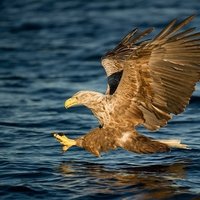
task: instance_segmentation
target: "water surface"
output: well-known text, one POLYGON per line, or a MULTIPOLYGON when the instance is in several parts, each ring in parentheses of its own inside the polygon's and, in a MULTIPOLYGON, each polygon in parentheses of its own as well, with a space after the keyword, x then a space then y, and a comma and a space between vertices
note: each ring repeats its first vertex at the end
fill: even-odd
POLYGON ((69 138, 76 138, 85 134, 98 125, 96 120, 89 110, 83 107, 77 107, 66 110, 63 105, 65 100, 80 90, 85 89, 104 92, 106 88, 106 78, 105 73, 100 63, 100 57, 115 46, 122 37, 137 26, 140 31, 153 26, 157 29, 152 33, 152 37, 170 21, 176 17, 182 19, 196 12, 196 18, 186 28, 197 26, 197 30, 200 31, 200 8, 199 1, 173 1, 169 0, 165 2, 135 1, 128 0, 102 1, 96 2, 76 0, 71 1, 51 0, 41 1, 29 0, 23 1, 19 0, 11 1, 0 2, 0 129, 1 133, 0 142, 1 149, 0 154, 0 199, 105 199, 178 199, 185 200, 191 199, 195 200, 200 199, 200 147, 200 85, 198 85, 189 105, 184 113, 173 118, 167 127, 154 133, 150 133, 144 128, 139 128, 140 132, 158 139, 177 137, 190 146, 192 150, 181 150, 175 149, 169 154, 139 155, 119 149, 118 151, 111 151, 107 154, 102 154, 102 158, 97 158, 91 154, 77 147, 70 148, 66 154, 60 154, 61 146, 52 136, 53 131, 65 132, 69 138))

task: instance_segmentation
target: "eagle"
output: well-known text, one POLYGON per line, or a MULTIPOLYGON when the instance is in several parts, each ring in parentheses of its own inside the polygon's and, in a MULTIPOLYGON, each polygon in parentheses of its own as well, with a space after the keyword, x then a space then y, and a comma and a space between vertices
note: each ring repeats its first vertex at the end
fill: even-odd
POLYGON ((85 149, 96 156, 100 157, 102 152, 106 153, 110 150, 115 150, 119 147, 139 154, 146 154, 167 152, 171 152, 171 147, 178 148, 189 149, 186 144, 181 144, 179 139, 156 140, 141 134, 136 130, 137 126, 142 125, 150 131, 155 131, 162 127, 166 126, 168 121, 172 118, 172 114, 176 115, 182 113, 189 102, 191 96, 195 89, 195 85, 200 79, 200 32, 194 33, 195 27, 184 30, 180 30, 194 18, 194 14, 177 24, 177 18, 172 21, 153 39, 142 39, 153 31, 152 27, 140 33, 136 34, 137 28, 128 33, 114 49, 106 53, 102 58, 101 62, 106 72, 108 84, 105 94, 88 90, 80 91, 75 94, 65 102, 65 107, 69 108, 76 105, 83 105, 90 109, 99 122, 99 126, 80 138, 74 139, 69 139, 62 133, 53 132, 53 136, 63 145, 62 149, 64 153, 70 147, 74 145, 85 149))

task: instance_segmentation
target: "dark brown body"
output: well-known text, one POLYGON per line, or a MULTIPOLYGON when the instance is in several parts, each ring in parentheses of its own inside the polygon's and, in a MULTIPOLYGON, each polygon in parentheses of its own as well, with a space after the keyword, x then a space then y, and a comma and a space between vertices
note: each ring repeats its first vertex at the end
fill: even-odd
POLYGON ((132 130, 124 128, 110 129, 112 128, 100 128, 98 127, 93 130, 84 136, 76 140, 76 146, 82 147, 83 148, 97 156, 100 157, 100 152, 106 152, 106 154, 108 150, 116 150, 118 146, 128 151, 131 151, 140 154, 149 154, 159 152, 170 152, 170 150, 169 146, 165 144, 151 139, 143 135, 138 133, 136 130, 132 129, 132 130))

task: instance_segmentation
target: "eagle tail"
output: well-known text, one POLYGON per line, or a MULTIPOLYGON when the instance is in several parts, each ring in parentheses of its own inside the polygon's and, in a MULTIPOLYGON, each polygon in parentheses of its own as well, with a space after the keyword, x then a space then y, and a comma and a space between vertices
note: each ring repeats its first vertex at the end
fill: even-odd
POLYGON ((181 141, 177 139, 167 139, 163 140, 154 140, 159 142, 162 143, 163 143, 169 146, 170 147, 176 148, 187 149, 191 149, 185 144, 181 144, 181 141))

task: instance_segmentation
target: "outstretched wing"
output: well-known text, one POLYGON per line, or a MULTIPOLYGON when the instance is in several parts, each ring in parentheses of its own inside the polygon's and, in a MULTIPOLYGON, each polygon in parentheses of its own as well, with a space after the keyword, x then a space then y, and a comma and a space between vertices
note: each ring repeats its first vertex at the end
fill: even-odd
POLYGON ((173 20, 167 27, 158 34, 156 38, 148 43, 145 43, 135 50, 127 60, 125 63, 124 71, 120 82, 116 91, 112 97, 112 103, 115 110, 112 112, 119 113, 125 121, 128 120, 133 119, 133 124, 136 125, 143 124, 148 130, 155 130, 166 125, 168 120, 171 119, 171 113, 176 114, 183 112, 190 99, 192 94, 195 89, 195 85, 200 79, 200 32, 196 33, 190 33, 195 29, 193 28, 177 33, 182 27, 193 19, 195 15, 192 15, 176 26, 174 25, 178 19, 173 20), (135 115, 137 112, 137 118, 135 115))
POLYGON ((152 32, 153 28, 150 28, 139 34, 135 37, 132 36, 137 32, 138 28, 133 30, 125 36, 117 46, 112 50, 107 52, 102 58, 102 65, 104 68, 106 72, 108 79, 108 85, 106 93, 112 95, 115 91, 121 79, 122 74, 123 72, 126 59, 138 48, 146 43, 150 40, 146 40, 140 43, 136 44, 133 44, 148 34, 152 32))

